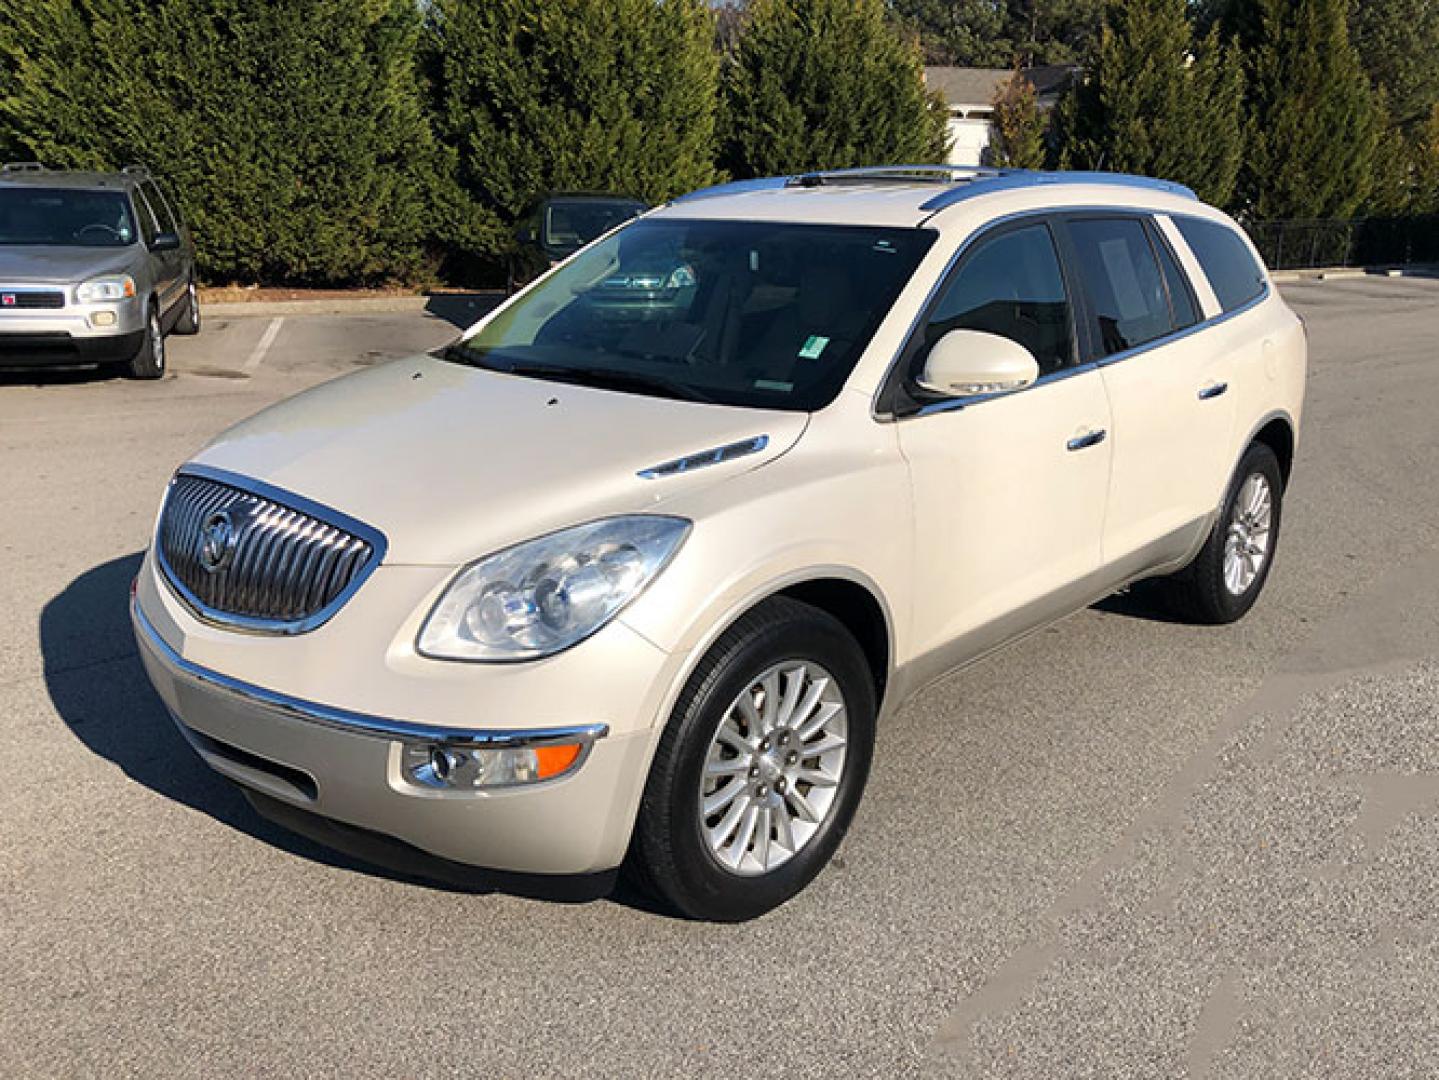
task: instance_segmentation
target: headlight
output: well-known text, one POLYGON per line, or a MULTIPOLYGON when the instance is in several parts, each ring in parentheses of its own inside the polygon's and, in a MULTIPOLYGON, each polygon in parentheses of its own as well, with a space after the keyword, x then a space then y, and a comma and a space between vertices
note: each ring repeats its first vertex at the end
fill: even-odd
POLYGON ((94 278, 81 284, 76 291, 77 303, 87 303, 116 301, 132 298, 136 295, 136 287, 134 279, 126 274, 94 278))
POLYGON ((634 599, 669 562, 689 532, 688 520, 645 514, 605 519, 557 532, 490 555, 466 567, 447 588, 423 625, 416 645, 420 654, 437 659, 492 661, 534 659, 558 653, 598 631, 634 599))

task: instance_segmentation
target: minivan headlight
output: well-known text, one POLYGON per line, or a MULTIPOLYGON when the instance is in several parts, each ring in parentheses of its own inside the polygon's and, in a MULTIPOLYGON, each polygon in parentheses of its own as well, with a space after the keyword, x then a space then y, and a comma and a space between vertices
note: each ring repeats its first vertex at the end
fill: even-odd
POLYGON ((563 651, 601 629, 641 592, 668 563, 690 531, 690 522, 680 518, 652 515, 633 515, 604 519, 544 536, 487 556, 463 569, 441 596, 421 629, 416 647, 421 654, 438 660, 507 661, 541 658, 563 651))
POLYGON ((136 293, 136 285, 134 279, 128 275, 112 275, 93 278, 79 285, 76 291, 77 303, 87 303, 117 301, 134 297, 136 293))

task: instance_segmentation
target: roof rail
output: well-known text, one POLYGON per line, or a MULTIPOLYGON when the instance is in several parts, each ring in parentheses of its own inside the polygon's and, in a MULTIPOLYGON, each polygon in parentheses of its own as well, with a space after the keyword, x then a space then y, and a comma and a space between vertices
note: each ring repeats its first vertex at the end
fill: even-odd
POLYGON ((0 166, 0 173, 8 174, 15 173, 30 173, 46 171, 44 166, 39 162, 30 161, 26 162, 8 162, 0 166))
POLYGON ((974 177, 973 183, 939 193, 921 206, 922 210, 936 212, 973 197, 1004 191, 1056 184, 1076 184, 1109 185, 1161 192, 1191 199, 1198 200, 1198 196, 1192 189, 1174 182, 1120 173, 1069 171, 1046 172, 1019 170, 991 170, 988 175, 974 177))
POLYGON ((1006 175, 1007 170, 975 166, 963 166, 943 164, 923 164, 919 165, 893 165, 817 171, 807 173, 791 178, 790 186, 815 187, 834 184, 887 182, 906 183, 931 183, 950 184, 1006 175))
POLYGON ((124 165, 121 171, 123 175, 134 177, 141 179, 147 179, 151 177, 150 170, 145 166, 137 164, 124 165))
POLYGON ((874 183, 937 184, 945 187, 921 205, 920 209, 933 213, 970 198, 1004 191, 1056 184, 1109 185, 1161 192, 1195 200, 1199 198, 1192 189, 1174 182, 1118 173, 1071 171, 1048 172, 976 166, 930 165, 894 165, 809 172, 795 175, 767 177, 732 182, 701 189, 676 197, 671 204, 707 198, 786 189, 874 183))
POLYGON ((786 187, 794 178, 790 176, 776 176, 729 182, 700 189, 678 196, 671 200, 672 204, 707 198, 741 194, 754 191, 777 190, 786 187))

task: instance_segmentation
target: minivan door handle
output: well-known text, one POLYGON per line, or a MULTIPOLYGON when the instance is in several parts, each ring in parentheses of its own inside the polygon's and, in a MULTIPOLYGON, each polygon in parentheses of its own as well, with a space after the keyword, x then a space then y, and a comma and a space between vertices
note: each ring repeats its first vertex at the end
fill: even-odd
POLYGON ((1198 396, 1199 400, 1204 401, 1211 400, 1219 397, 1226 393, 1229 388, 1228 383, 1222 382, 1211 383, 1201 388, 1198 392, 1198 396))
POLYGON ((1067 449, 1072 452, 1079 451, 1101 444, 1107 438, 1107 431, 1102 429, 1089 432, 1070 439, 1067 444, 1067 449))

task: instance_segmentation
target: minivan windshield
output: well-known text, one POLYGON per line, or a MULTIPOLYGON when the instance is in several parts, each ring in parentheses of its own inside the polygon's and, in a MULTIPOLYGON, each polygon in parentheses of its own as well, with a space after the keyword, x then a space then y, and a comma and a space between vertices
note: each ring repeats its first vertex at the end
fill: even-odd
POLYGON ((136 238, 136 231, 128 200, 122 192, 21 186, 0 188, 0 245, 34 245, 108 248, 129 246, 136 238))
POLYGON ((711 220, 640 219, 578 254, 509 305, 472 336, 443 351, 449 359, 516 374, 696 401, 812 412, 831 402, 936 235, 930 230, 711 220))

